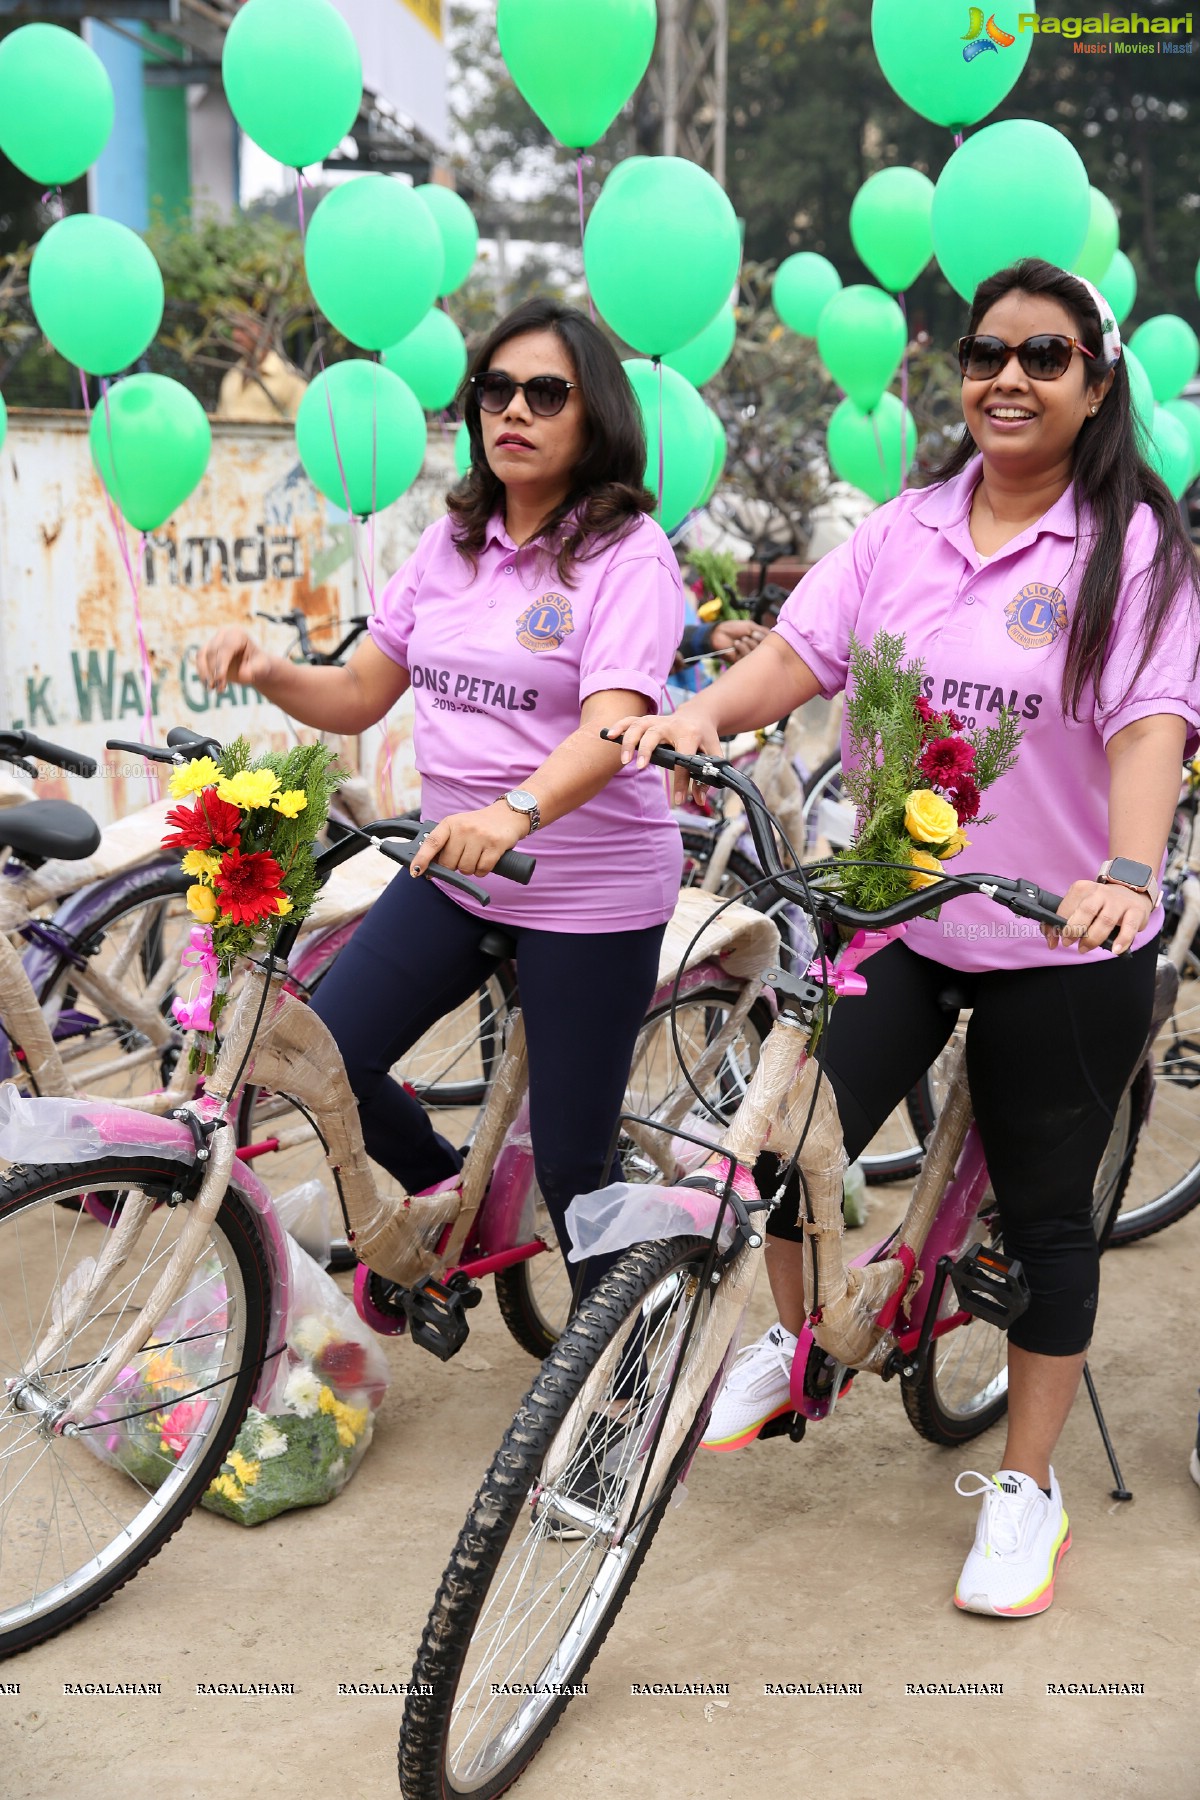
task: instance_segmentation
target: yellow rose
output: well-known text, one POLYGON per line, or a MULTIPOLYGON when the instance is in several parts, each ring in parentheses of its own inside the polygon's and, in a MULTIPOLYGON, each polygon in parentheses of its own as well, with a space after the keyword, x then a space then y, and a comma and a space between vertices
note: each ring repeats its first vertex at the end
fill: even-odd
POLYGON ((960 826, 954 833, 948 844, 941 852, 941 860, 947 860, 957 855, 970 844, 971 840, 967 839, 963 830, 960 826))
POLYGON ((924 788, 912 791, 907 797, 905 811, 905 827, 911 837, 919 844, 940 844, 951 838, 958 828, 957 815, 953 806, 930 789, 924 788))
POLYGON ((243 771, 234 776, 222 779, 218 784, 217 791, 221 799, 247 810, 272 806, 280 792, 278 777, 269 770, 243 771))
POLYGON ((302 790, 287 790, 278 795, 273 804, 273 810, 285 817, 291 819, 307 808, 307 793, 302 790))
POLYGON ((205 924, 211 924, 217 917, 218 908, 216 896, 212 888, 199 882, 189 887, 186 894, 186 903, 189 910, 196 919, 205 924))
POLYGON ((910 877, 909 886, 911 890, 920 890, 932 885, 942 873, 942 865, 938 858, 923 850, 915 849, 910 852, 910 861, 913 866, 913 872, 910 877))
POLYGON ((198 849, 188 850, 181 862, 181 871, 197 877, 206 876, 214 878, 221 868, 220 858, 198 849))
POLYGON ((697 616, 703 623, 710 623, 720 619, 722 611, 722 602, 717 598, 707 600, 697 608, 697 616))
POLYGON ((173 770, 169 782, 169 795, 177 799, 201 792, 204 788, 215 785, 222 779, 220 768, 210 757, 206 756, 187 763, 173 770))

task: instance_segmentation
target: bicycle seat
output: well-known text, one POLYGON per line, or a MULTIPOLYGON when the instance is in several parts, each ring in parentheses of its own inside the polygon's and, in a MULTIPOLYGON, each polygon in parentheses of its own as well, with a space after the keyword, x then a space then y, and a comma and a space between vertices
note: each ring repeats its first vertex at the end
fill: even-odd
POLYGON ((101 831, 95 820, 80 807, 64 801, 48 800, 31 802, 5 811, 0 817, 0 840, 31 866, 50 858, 77 861, 92 855, 100 845, 101 831))
POLYGON ((937 1004, 942 1011, 957 1016, 964 1009, 973 1004, 963 986, 950 983, 938 991, 937 1004))

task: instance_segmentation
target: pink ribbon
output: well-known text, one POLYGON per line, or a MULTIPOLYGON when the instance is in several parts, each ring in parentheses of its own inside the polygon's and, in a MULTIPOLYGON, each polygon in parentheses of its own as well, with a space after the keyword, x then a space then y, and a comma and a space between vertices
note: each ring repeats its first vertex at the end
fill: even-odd
POLYGON ((211 1012, 219 974, 219 962, 214 949, 211 927, 198 925, 191 929, 188 945, 181 954, 181 970, 199 970, 199 983, 190 1002, 176 996, 172 1003, 172 1014, 184 1030, 211 1032, 216 1028, 211 1012))

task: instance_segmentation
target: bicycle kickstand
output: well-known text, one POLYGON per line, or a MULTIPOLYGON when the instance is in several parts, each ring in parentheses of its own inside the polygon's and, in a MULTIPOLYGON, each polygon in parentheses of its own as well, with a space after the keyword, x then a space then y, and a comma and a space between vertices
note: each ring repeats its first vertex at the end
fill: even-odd
POLYGON ((1082 1370, 1088 1394, 1116 1484, 1112 1492, 1113 1499, 1119 1501, 1130 1501, 1133 1497, 1132 1492, 1125 1487, 1089 1366, 1086 1361, 1082 1370))

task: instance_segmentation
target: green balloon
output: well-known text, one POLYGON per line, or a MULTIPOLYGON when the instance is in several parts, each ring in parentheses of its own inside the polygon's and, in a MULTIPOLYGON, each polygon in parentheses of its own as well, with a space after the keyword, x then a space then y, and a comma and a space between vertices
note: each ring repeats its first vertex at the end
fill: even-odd
POLYGON ((128 523, 141 533, 159 529, 194 491, 207 469, 211 448, 211 428, 200 401, 177 381, 157 374, 140 373, 114 384, 93 412, 89 435, 92 460, 109 494, 128 523))
POLYGON ((657 28, 656 0, 570 0, 568 18, 562 0, 497 0, 496 21, 501 53, 519 91, 554 137, 563 145, 581 151, 601 138, 642 81, 653 54, 657 28))
POLYGON ((388 176, 373 173, 350 181, 332 190, 317 208, 307 234, 305 257, 310 288, 320 308, 340 332, 354 344, 378 351, 395 344, 414 330, 432 306, 443 280, 444 258, 440 233, 430 210, 409 187, 388 176))
POLYGON ((1069 271, 1083 247, 1090 220, 1090 190, 1084 165, 1064 134, 1039 122, 1021 119, 991 125, 967 139, 951 156, 937 181, 932 212, 934 247, 941 269, 958 293, 969 301, 982 280, 1024 257, 1038 257, 1069 271))
POLYGON ((1189 486, 1192 478, 1192 444, 1187 430, 1182 423, 1159 406, 1155 410, 1153 428, 1150 435, 1146 460, 1160 476, 1175 500, 1181 499, 1189 486))
POLYGON ((903 430, 905 469, 911 469, 919 437, 913 417, 897 397, 888 392, 870 414, 862 411, 849 399, 843 400, 831 417, 827 431, 827 448, 831 467, 840 480, 846 481, 880 503, 897 496, 901 490, 901 438, 903 430))
POLYGON ((681 374, 697 388, 714 378, 724 366, 732 352, 736 336, 736 318, 731 301, 700 334, 689 343, 663 357, 664 364, 681 374))
MULTIPOLYGON (((662 501, 654 515, 667 533, 675 529, 700 502, 710 478, 714 452, 712 428, 708 410, 694 387, 673 369, 661 368, 663 472, 662 501)), ((660 370, 652 362, 635 358, 623 364, 643 414, 648 451, 645 481, 651 492, 659 493, 659 464, 660 370)))
POLYGON ((588 221, 584 242, 585 275, 598 311, 621 339, 647 356, 661 356, 689 344, 713 321, 734 288, 741 257, 740 227, 729 199, 713 177, 695 163, 676 157, 648 157, 607 181, 588 221))
POLYGON ((38 243, 30 268, 29 294, 38 325, 53 346, 67 361, 94 375, 112 375, 125 369, 143 354, 160 328, 164 306, 164 284, 157 263, 147 245, 130 228, 103 217, 77 213, 57 221, 38 243))
POLYGON ((700 506, 706 506, 712 498, 724 472, 728 451, 727 433, 723 422, 713 408, 707 407, 713 434, 713 459, 707 486, 701 497, 700 506))
POLYGON ((454 454, 456 470, 460 478, 466 477, 472 465, 472 450, 468 426, 464 421, 457 429, 454 441, 454 454))
POLYGON ((1162 411, 1180 422, 1188 434, 1192 452, 1190 481, 1200 477, 1200 406, 1185 398, 1175 398, 1163 404, 1162 411))
POLYGON ((1102 280, 1096 283, 1110 307, 1118 325, 1122 325, 1132 310, 1136 298, 1138 286, 1136 272, 1128 256, 1118 248, 1102 280))
POLYGON ((115 101, 111 81, 99 57, 81 37, 52 24, 34 23, 15 30, 0 43, 0 150, 24 173, 45 187, 65 185, 78 179, 101 155, 114 123, 115 101))
POLYGON ((442 185, 430 183, 417 186, 415 191, 432 213, 441 238, 445 265, 438 297, 444 297, 456 291, 469 278, 476 259, 479 235, 478 226, 466 201, 455 191, 442 185))
POLYGON ((426 411, 439 411, 450 405, 466 373, 468 357, 462 333, 445 312, 435 306, 412 333, 383 352, 383 362, 406 382, 426 411))
POLYGON ((1111 266, 1119 242, 1119 220, 1111 202, 1100 190, 1092 186, 1089 191, 1090 212, 1087 233, 1083 247, 1072 266, 1072 271, 1099 286, 1103 277, 1111 266))
POLYGON ((1200 341, 1188 322, 1175 315, 1161 314, 1147 320, 1134 332, 1129 345, 1139 358, 1150 380, 1156 402, 1162 402, 1174 398, 1194 379, 1200 366, 1200 341))
POLYGON ((224 91, 237 123, 258 146, 284 164, 296 168, 321 162, 346 136, 357 118, 362 99, 362 65, 353 31, 329 0, 248 0, 235 15, 226 35, 222 60, 224 91))
POLYGON ((301 461, 311 481, 331 501, 360 517, 385 509, 411 487, 423 465, 427 444, 426 422, 418 400, 401 378, 374 361, 354 359, 334 364, 311 383, 301 403, 296 420, 296 440, 301 461))
POLYGON ((788 257, 777 270, 772 287, 772 301, 777 314, 786 327, 802 336, 815 337, 820 314, 829 300, 842 289, 842 280, 835 267, 825 258, 813 252, 801 252, 788 257))
MULTIPOLYGON (((1007 96, 1023 72, 1035 39, 1035 32, 1005 32, 992 17, 985 35, 983 10, 973 7, 966 34, 968 8, 958 0, 922 0, 918 8, 909 0, 873 0, 871 24, 875 52, 888 83, 907 105, 934 123, 959 130, 984 118, 1007 96), (997 37, 992 36, 991 25, 997 25, 997 37)), ((1031 15, 1035 9, 1031 3, 1023 11, 1031 15)))
POLYGON ((893 292, 905 291, 927 266, 933 255, 931 216, 934 186, 927 176, 913 168, 898 166, 879 171, 865 182, 856 195, 850 213, 850 233, 858 255, 881 286, 893 292))
POLYGON ((1124 346, 1123 355, 1130 386, 1131 407, 1135 429, 1135 438, 1140 433, 1139 448, 1143 450, 1152 430, 1155 405, 1153 390, 1150 379, 1139 358, 1128 346, 1124 346))
POLYGON ((874 409, 899 368, 907 344, 907 328, 899 304, 880 289, 857 283, 834 295, 821 314, 816 334, 819 353, 829 373, 863 412, 874 409))

